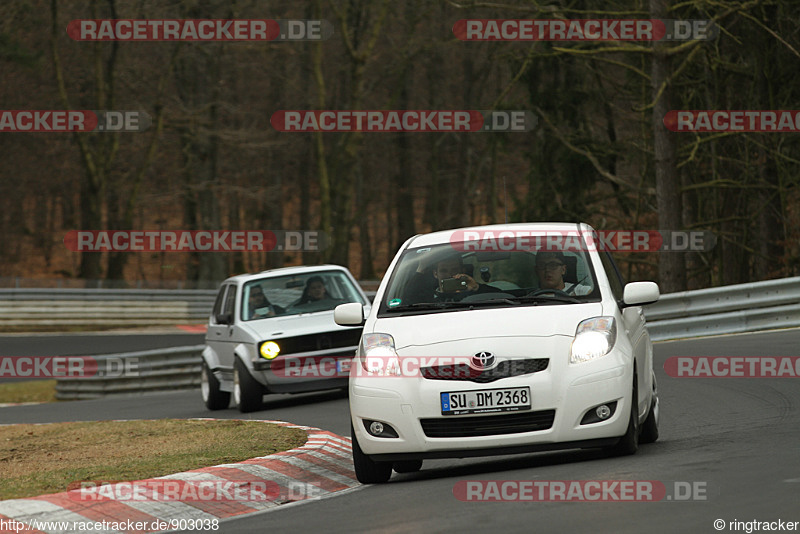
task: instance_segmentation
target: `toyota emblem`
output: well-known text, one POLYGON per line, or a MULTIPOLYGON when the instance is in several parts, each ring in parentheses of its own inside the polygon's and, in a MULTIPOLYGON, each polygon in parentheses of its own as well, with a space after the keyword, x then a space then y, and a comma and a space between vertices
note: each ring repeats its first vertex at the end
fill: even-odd
POLYGON ((495 356, 491 352, 487 352, 483 351, 475 354, 472 358, 472 362, 474 367, 478 369, 485 369, 490 367, 494 365, 495 361, 495 356))

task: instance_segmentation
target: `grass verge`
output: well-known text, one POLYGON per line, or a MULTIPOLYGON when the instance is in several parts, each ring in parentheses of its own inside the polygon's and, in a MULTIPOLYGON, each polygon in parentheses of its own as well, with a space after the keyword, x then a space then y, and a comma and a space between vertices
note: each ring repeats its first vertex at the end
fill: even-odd
POLYGON ((91 480, 136 481, 224 463, 236 462, 302 446, 307 436, 304 431, 260 422, 230 421, 155 420, 151 421, 116 421, 0 426, 0 500, 34 496, 65 491, 77 482, 91 480))
POLYGON ((10 382, 0 384, 0 403, 49 402, 56 402, 55 394, 56 384, 56 380, 36 380, 34 381, 10 382))

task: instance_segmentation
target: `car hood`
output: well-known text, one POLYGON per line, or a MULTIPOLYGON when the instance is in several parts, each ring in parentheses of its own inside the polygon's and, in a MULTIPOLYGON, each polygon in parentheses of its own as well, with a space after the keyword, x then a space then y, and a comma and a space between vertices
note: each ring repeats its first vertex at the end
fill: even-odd
POLYGON ((452 312, 443 312, 397 317, 384 317, 376 320, 371 331, 393 335, 397 351, 407 347, 432 345, 451 341, 484 338, 513 337, 525 337, 574 336, 578 324, 585 319, 602 315, 603 308, 600 302, 582 304, 523 306, 512 308, 500 308, 467 310, 452 312))
POLYGON ((283 317, 276 317, 252 321, 242 324, 242 328, 248 332, 256 339, 272 339, 348 329, 353 327, 343 327, 336 324, 333 318, 333 310, 324 311, 283 317))

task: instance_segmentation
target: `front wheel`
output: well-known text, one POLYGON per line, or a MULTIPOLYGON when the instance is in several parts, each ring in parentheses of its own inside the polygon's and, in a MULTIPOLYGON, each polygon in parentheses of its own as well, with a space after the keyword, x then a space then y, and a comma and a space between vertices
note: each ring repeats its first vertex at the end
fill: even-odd
POLYGON ((359 482, 366 484, 384 483, 388 481, 391 476, 392 468, 392 463, 388 462, 378 462, 374 461, 361 450, 359 445, 353 428, 351 423, 352 453, 355 473, 359 482))
POLYGON ((640 443, 653 443, 658 439, 659 435, 658 425, 659 417, 659 402, 655 377, 653 377, 653 398, 648 416, 642 426, 641 434, 639 439, 640 443))
POLYGON ((202 398, 208 410, 218 410, 227 408, 230 402, 230 393, 221 391, 219 381, 210 369, 208 365, 204 360, 202 364, 201 377, 201 392, 202 398))
POLYGON ((615 445, 606 449, 613 456, 622 456, 635 454, 638 450, 640 429, 638 415, 638 392, 636 371, 634 368, 634 372, 629 423, 626 432, 615 445))
POLYGON ((234 384, 233 391, 234 401, 240 412, 245 413, 255 411, 262 407, 264 390, 262 385, 255 380, 242 362, 237 358, 234 364, 234 384))

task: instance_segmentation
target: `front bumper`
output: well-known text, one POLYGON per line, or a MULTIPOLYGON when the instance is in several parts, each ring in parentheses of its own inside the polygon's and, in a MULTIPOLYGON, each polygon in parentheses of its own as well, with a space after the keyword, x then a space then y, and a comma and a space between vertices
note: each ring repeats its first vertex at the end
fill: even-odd
POLYGON ((633 366, 629 358, 615 348, 607 355, 590 362, 571 365, 563 358, 551 357, 548 369, 532 374, 501 379, 488 384, 478 384, 470 381, 432 380, 419 377, 390 377, 358 376, 350 379, 350 405, 353 427, 361 449, 376 460, 460 457, 585 447, 600 447, 614 444, 626 431, 630 414, 633 366), (531 411, 443 417, 439 399, 442 392, 504 388, 529 386, 531 391, 531 411), (489 418, 515 414, 543 414, 554 411, 552 423, 543 429, 468 437, 433 437, 423 429, 422 420, 456 421, 465 417, 489 418), (585 414, 599 405, 617 402, 614 412, 608 419, 590 424, 580 424, 585 414), (398 434, 397 438, 374 437, 366 431, 363 420, 378 421, 390 425, 398 434))

